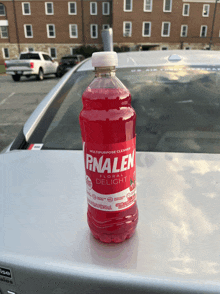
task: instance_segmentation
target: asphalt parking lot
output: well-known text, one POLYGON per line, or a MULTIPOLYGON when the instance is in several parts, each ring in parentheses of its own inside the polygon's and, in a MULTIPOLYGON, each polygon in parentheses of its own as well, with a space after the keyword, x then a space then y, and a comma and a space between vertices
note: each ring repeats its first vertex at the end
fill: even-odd
POLYGON ((6 75, 0 75, 0 152, 12 142, 15 138, 28 118, 38 105, 55 85, 60 81, 53 75, 47 77, 42 81, 37 81, 35 77, 31 77, 28 79, 23 76, 19 82, 14 82, 10 76, 6 75))

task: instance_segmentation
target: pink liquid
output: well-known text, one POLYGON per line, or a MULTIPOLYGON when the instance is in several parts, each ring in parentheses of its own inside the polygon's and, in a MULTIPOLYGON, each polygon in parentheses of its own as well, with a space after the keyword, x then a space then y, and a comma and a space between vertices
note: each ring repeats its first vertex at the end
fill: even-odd
MULTIPOLYGON (((107 88, 103 89, 91 89, 87 88, 82 96, 83 106, 79 119, 81 128, 82 140, 88 142, 93 142, 101 144, 111 144, 118 143, 130 140, 135 137, 135 131, 136 115, 134 110, 131 106, 131 96, 129 90, 120 88, 116 89, 107 88)), ((138 211, 136 201, 132 206, 124 210, 111 212, 99 210, 94 208, 88 204, 88 211, 87 216, 88 224, 94 237, 105 243, 119 243, 131 237, 134 233, 138 220, 138 211)))

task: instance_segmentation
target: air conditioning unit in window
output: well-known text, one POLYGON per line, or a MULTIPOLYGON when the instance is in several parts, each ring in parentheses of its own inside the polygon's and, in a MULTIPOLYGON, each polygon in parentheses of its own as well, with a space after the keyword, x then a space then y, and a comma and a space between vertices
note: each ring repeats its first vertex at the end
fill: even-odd
POLYGON ((130 33, 124 33, 123 36, 126 37, 130 37, 131 36, 130 33))

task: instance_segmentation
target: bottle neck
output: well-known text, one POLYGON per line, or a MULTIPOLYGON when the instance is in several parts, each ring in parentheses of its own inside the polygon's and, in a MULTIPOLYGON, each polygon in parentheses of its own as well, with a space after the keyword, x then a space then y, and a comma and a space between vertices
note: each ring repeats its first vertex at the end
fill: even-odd
POLYGON ((115 76, 115 66, 110 66, 112 67, 95 67, 95 77, 111 77, 115 76))

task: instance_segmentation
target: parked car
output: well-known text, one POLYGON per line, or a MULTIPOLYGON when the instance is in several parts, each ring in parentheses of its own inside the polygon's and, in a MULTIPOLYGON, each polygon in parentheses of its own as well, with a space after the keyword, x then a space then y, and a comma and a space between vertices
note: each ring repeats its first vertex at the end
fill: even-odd
POLYGON ((19 57, 19 60, 13 60, 5 61, 6 74, 12 75, 12 79, 16 82, 20 80, 21 76, 24 76, 28 78, 33 75, 37 77, 38 80, 43 80, 45 75, 54 74, 58 76, 57 74, 58 62, 54 61, 47 53, 41 52, 35 52, 31 51, 33 52, 22 52, 19 57))
POLYGON ((170 51, 129 52, 118 54, 119 64, 115 73, 131 92, 133 106, 137 115, 136 131, 137 137, 137 186, 139 221, 136 232, 132 238, 120 244, 102 244, 93 238, 87 225, 86 213, 87 209, 86 190, 83 155, 79 121, 79 116, 82 106, 81 95, 94 77, 94 71, 90 59, 86 59, 68 72, 42 101, 24 125, 20 133, 11 144, 0 156, 0 290, 4 293, 59 293, 124 293, 128 294, 151 293, 198 293, 220 293, 220 258, 219 251, 220 235, 219 231, 220 217, 219 210, 220 198, 220 60, 218 51, 170 51))
POLYGON ((67 72, 74 66, 76 65, 85 59, 84 55, 76 54, 74 55, 66 55, 62 57, 59 63, 58 72, 58 76, 61 77, 67 72))

